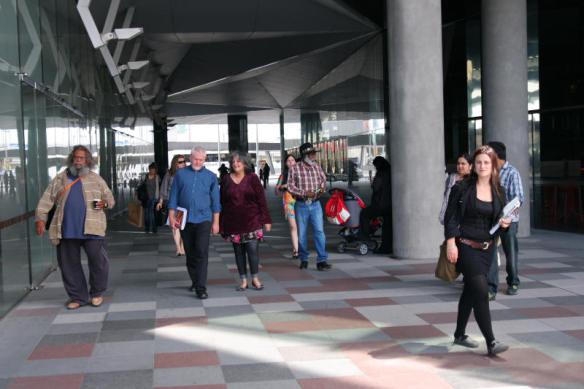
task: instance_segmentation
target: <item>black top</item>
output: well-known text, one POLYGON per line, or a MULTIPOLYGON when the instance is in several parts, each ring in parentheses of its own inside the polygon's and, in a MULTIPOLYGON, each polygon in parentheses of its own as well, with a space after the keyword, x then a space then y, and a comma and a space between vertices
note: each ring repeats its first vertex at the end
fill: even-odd
POLYGON ((464 219, 462 220, 461 227, 461 236, 476 241, 487 241, 491 239, 489 232, 490 228, 492 227, 491 222, 493 218, 493 203, 483 201, 475 197, 474 201, 470 201, 467 207, 464 219))
POLYGON ((502 211, 503 206, 507 203, 504 191, 500 188, 501 198, 493 188, 492 190, 492 203, 486 203, 477 199, 476 178, 469 178, 458 183, 452 187, 444 220, 445 239, 449 239, 453 237, 461 237, 474 240, 483 241, 487 241, 493 238, 489 233, 490 228, 497 223, 502 211))

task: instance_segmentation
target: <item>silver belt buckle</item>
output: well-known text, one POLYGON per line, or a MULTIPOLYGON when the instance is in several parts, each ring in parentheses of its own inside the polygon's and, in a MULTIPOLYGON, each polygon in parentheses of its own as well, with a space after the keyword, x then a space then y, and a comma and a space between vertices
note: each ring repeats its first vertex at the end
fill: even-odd
POLYGON ((483 242, 482 250, 488 250, 488 249, 490 245, 490 243, 488 242, 483 242))
POLYGON ((305 201, 306 204, 308 205, 312 204, 312 200, 309 198, 308 197, 305 201))

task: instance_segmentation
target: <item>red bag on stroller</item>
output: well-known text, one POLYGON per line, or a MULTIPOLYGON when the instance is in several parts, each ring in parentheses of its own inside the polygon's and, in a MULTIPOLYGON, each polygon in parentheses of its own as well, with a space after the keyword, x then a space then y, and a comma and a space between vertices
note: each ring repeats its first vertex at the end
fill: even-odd
POLYGON ((344 201, 344 194, 340 191, 336 191, 331 197, 325 206, 325 212, 328 221, 332 224, 341 225, 345 223, 351 216, 348 210, 344 201))

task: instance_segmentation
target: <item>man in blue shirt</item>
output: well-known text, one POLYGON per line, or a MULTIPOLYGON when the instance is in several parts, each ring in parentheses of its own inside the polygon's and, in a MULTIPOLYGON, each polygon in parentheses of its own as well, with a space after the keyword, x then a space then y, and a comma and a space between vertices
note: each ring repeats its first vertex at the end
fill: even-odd
POLYGON ((210 233, 219 234, 219 215, 221 210, 218 184, 216 175, 204 167, 206 156, 206 150, 201 147, 195 147, 191 152, 190 159, 191 163, 190 167, 178 170, 173 181, 170 193, 168 206, 169 214, 169 223, 173 229, 180 228, 180 223, 176 217, 176 210, 178 206, 187 209, 187 218, 185 227, 181 232, 186 254, 186 264, 192 283, 190 290, 195 291, 198 298, 203 299, 208 298, 206 286, 207 281, 208 255, 210 233))
MULTIPOLYGON (((511 216, 511 224, 508 230, 500 234, 501 244, 506 258, 507 286, 507 295, 517 295, 520 282, 518 276, 518 243, 517 236, 519 217, 518 212, 511 216)), ((499 159, 498 165, 501 184, 505 190, 507 201, 511 201, 513 198, 518 197, 522 205, 524 200, 524 194, 520 175, 517 169, 506 161, 506 146, 501 142, 489 142, 488 145, 492 147, 499 159)), ((498 287, 498 262, 496 257, 492 262, 488 276, 489 290, 489 299, 494 301, 498 287)))

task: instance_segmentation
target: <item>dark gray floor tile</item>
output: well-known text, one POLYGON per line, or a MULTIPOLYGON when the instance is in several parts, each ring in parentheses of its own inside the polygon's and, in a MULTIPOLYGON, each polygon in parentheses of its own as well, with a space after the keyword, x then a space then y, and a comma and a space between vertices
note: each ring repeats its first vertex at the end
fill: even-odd
POLYGON ((135 320, 111 320, 103 322, 103 331, 118 330, 129 330, 146 329, 150 329, 154 328, 155 324, 154 319, 137 319, 135 320))
POLYGON ((95 343, 98 337, 99 333, 95 332, 90 333, 74 333, 58 335, 47 335, 43 337, 39 343, 39 346, 51 346, 71 344, 90 343, 95 343))
POLYGON ((138 389, 151 388, 153 384, 153 370, 140 370, 136 371, 125 371, 117 372, 95 373, 86 374, 81 389, 108 389, 113 388, 138 389))
POLYGON ((146 340, 154 340, 154 333, 147 330, 139 330, 133 329, 131 330, 122 330, 102 331, 98 338, 98 343, 109 342, 141 341, 146 340))
POLYGON ((265 364, 252 364, 238 365, 222 366, 224 376, 227 383, 234 382, 249 382, 266 381, 286 379, 293 379, 294 377, 287 365, 282 363, 269 363, 265 364))

